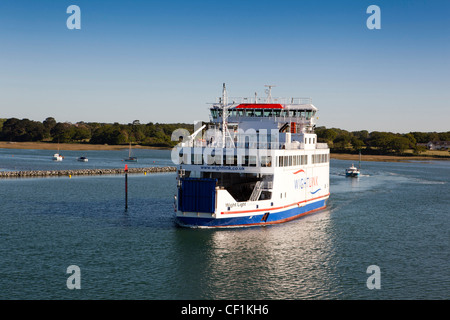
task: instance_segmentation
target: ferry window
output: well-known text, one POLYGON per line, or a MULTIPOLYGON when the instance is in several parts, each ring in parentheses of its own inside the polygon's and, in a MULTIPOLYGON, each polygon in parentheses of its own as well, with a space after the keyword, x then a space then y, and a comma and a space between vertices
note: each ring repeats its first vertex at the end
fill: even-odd
POLYGON ((261 159, 261 166, 264 167, 270 167, 272 166, 271 161, 271 156, 262 156, 261 159))
POLYGON ((249 166, 256 167, 256 161, 257 163, 256 159, 256 156, 249 156, 249 166))
POLYGON ((244 110, 238 110, 238 115, 240 116, 244 116, 244 110))
POLYGON ((307 112, 306 113, 306 118, 307 120, 311 119, 312 113, 313 112, 309 111, 307 112))
POLYGON ((247 110, 247 116, 252 117, 254 116, 254 110, 247 110))
POLYGON ((264 110, 264 117, 270 117, 272 114, 272 110, 264 110))
POLYGON ((196 153, 192 153, 191 156, 191 163, 189 164, 203 164, 203 155, 201 154, 196 153))
POLYGON ((274 115, 277 117, 279 117, 281 113, 281 110, 277 109, 278 110, 274 110, 274 115))
POLYGON ((203 155, 201 154, 194 154, 194 164, 203 164, 203 155))
POLYGON ((307 163, 307 156, 306 155, 302 155, 301 158, 301 163, 302 165, 306 165, 307 163))
POLYGON ((261 117, 262 115, 262 110, 255 110, 254 115, 257 117, 261 117))

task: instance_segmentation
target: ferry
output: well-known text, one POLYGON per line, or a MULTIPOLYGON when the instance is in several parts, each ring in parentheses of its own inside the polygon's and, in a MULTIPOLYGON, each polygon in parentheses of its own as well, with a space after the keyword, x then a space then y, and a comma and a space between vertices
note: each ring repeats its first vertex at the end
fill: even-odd
POLYGON ((259 98, 255 92, 255 97, 245 98, 229 98, 224 83, 221 96, 209 107, 210 115, 210 122, 197 128, 192 135, 180 137, 180 142, 172 151, 172 160, 177 166, 177 193, 174 197, 175 220, 180 226, 198 228, 237 227, 268 225, 286 222, 325 208, 330 194, 329 187, 329 171, 330 153, 327 143, 319 143, 314 132, 317 109, 310 98, 273 98, 271 94, 272 84, 265 91, 267 97, 259 98))

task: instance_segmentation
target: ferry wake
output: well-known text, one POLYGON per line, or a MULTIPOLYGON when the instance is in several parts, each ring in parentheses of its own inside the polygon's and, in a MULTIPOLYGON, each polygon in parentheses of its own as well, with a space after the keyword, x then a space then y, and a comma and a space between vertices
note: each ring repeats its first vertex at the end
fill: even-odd
POLYGON ((182 140, 172 151, 172 159, 177 165, 177 193, 174 197, 174 208, 176 221, 179 225, 187 227, 229 227, 267 225, 285 222, 324 208, 329 197, 329 164, 330 156, 328 144, 317 142, 317 136, 314 132, 317 108, 313 105, 310 98, 272 98, 271 93, 272 86, 266 86, 267 97, 260 98, 256 95, 250 98, 229 98, 224 83, 221 97, 209 106, 210 114, 210 122, 200 127, 191 135, 183 135, 182 140))

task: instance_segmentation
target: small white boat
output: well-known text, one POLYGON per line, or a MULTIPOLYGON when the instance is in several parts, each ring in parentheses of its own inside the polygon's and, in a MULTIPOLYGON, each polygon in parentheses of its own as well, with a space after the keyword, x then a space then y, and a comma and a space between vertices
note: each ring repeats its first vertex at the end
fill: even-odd
POLYGON ((58 148, 57 153, 54 154, 52 158, 53 161, 61 161, 65 158, 58 152, 60 152, 59 147, 59 141, 58 143, 58 148))
POLYGON ((346 169, 345 172, 347 177, 358 177, 360 175, 360 171, 352 164, 352 166, 346 169))
POLYGON ((361 161, 361 152, 359 152, 359 168, 356 168, 352 163, 352 166, 346 169, 345 172, 347 177, 358 177, 360 175, 361 161))
POLYGON ((64 157, 58 153, 55 153, 52 158, 53 161, 62 161, 64 157))
POLYGON ((77 160, 77 161, 84 162, 88 162, 88 158, 83 156, 81 158, 80 156, 77 160))

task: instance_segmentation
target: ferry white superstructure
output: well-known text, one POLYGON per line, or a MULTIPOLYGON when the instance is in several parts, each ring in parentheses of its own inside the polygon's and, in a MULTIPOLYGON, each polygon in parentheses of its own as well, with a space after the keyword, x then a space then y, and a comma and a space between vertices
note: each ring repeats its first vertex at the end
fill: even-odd
POLYGON ((172 160, 178 164, 177 184, 178 190, 174 204, 177 224, 189 227, 225 227, 263 225, 285 222, 324 208, 329 196, 329 149, 327 143, 318 143, 314 132, 316 109, 310 98, 272 98, 271 93, 272 86, 268 86, 266 98, 258 98, 256 94, 254 98, 228 98, 224 83, 222 97, 210 107, 210 123, 199 128, 190 137, 185 137, 172 152, 172 160))

